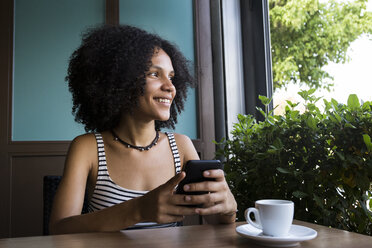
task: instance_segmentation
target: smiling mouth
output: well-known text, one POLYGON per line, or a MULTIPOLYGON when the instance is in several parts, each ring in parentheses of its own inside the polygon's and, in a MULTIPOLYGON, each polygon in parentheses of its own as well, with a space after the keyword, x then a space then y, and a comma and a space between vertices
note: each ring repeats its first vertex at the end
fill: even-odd
POLYGON ((157 98, 155 99, 157 102, 164 103, 169 103, 170 105, 171 101, 170 99, 162 98, 157 98))

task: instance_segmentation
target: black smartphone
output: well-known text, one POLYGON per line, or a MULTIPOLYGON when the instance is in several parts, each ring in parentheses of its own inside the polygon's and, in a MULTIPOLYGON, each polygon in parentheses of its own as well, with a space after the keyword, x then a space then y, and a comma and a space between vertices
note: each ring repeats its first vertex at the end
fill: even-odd
POLYGON ((176 190, 177 195, 178 194, 185 194, 192 195, 205 194, 209 192, 185 192, 183 188, 185 184, 186 184, 205 181, 212 181, 215 179, 209 178, 205 178, 202 173, 206 170, 219 169, 223 170, 223 164, 218 160, 189 160, 184 167, 183 170, 186 174, 186 176, 179 184, 176 190))

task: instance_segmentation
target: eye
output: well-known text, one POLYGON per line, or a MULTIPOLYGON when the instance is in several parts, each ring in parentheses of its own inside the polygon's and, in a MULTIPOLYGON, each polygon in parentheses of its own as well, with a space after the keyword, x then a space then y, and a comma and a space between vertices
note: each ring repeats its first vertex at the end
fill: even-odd
POLYGON ((169 75, 168 78, 170 81, 173 81, 175 77, 175 75, 173 73, 169 75))
POLYGON ((158 72, 151 72, 147 74, 149 75, 148 76, 158 77, 158 72))

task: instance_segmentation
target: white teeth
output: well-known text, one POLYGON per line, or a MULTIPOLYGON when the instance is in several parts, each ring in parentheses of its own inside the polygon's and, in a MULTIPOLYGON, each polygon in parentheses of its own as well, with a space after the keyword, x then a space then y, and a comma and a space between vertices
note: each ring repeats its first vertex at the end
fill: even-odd
POLYGON ((158 98, 157 101, 163 103, 170 103, 170 100, 168 99, 158 98))

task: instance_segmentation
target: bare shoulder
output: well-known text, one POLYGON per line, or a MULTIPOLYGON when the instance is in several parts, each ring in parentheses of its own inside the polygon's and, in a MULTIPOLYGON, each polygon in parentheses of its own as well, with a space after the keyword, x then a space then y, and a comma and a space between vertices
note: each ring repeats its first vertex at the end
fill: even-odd
POLYGON ((96 143, 96 139, 94 134, 92 133, 88 133, 77 136, 73 139, 72 144, 76 145, 77 146, 95 145, 96 143))
POLYGON ((173 133, 177 143, 190 143, 190 142, 192 143, 191 139, 186 135, 177 133, 173 133))
POLYGON ((93 165, 97 160, 97 147, 94 134, 86 134, 75 137, 70 145, 66 160, 62 180, 55 195, 51 217, 51 227, 60 220, 72 216, 81 214, 88 177, 93 165))
POLYGON ((191 139, 187 136, 182 134, 174 133, 174 135, 178 149, 180 154, 181 160, 181 164, 184 164, 186 161, 191 160, 195 160, 199 159, 199 157, 195 148, 193 144, 191 139))
POLYGON ((95 134, 87 133, 89 134, 84 134, 76 137, 74 138, 70 145, 69 152, 69 153, 72 152, 78 151, 76 152, 82 153, 82 155, 89 155, 89 153, 96 153, 96 149, 97 145, 95 136, 93 135, 95 134))
POLYGON ((89 165, 89 166, 93 163, 97 156, 97 145, 96 140, 94 134, 84 134, 74 138, 70 145, 70 146, 67 157, 66 164, 67 166, 69 163, 76 164, 82 164, 89 165))
POLYGON ((179 150, 188 149, 192 148, 195 149, 191 139, 187 136, 182 134, 174 133, 174 135, 177 145, 179 149, 179 150))

